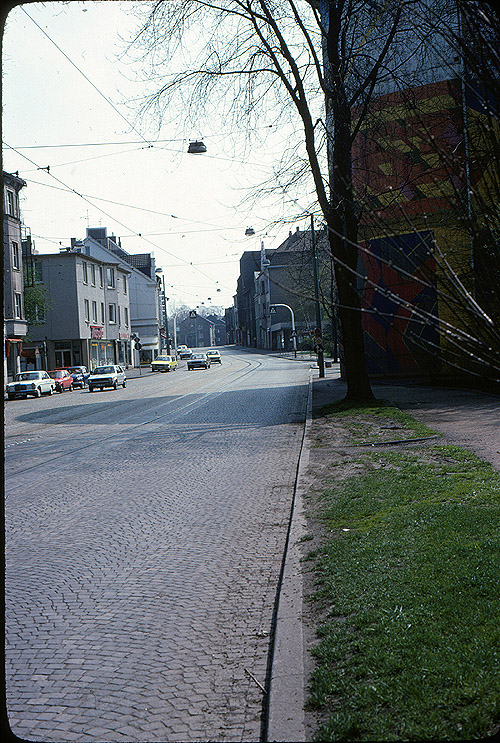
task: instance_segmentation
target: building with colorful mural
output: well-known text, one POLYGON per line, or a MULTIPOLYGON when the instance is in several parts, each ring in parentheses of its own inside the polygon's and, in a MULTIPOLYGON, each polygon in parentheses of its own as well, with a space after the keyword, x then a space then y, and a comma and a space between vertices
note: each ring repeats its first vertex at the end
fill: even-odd
MULTIPOLYGON (((500 201, 498 153, 491 150, 498 139, 498 117, 483 84, 454 59, 456 75, 447 79, 425 81, 425 70, 421 76, 424 83, 395 89, 373 98, 361 124, 354 143, 353 160, 354 181, 360 213, 359 233, 360 255, 358 286, 362 296, 363 319, 368 366, 370 375, 422 374, 440 376, 463 372, 465 366, 480 376, 482 372, 474 367, 474 343, 468 338, 483 332, 488 336, 488 314, 498 312, 498 293, 490 288, 484 301, 485 288, 495 261, 485 262, 481 239, 488 217, 500 201)), ((361 112, 353 109, 353 128, 361 112)))

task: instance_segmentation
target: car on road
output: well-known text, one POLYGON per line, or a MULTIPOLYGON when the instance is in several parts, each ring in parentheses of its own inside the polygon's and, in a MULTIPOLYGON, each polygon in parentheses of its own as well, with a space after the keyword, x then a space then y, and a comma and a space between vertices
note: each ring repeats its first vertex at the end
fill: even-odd
POLYGON ((88 378, 88 382, 89 392, 93 392, 94 389, 102 389, 109 387, 116 390, 119 385, 126 387, 126 377, 125 372, 120 365, 102 365, 104 366, 99 366, 92 370, 88 378))
POLYGON ((157 357, 151 364, 151 372, 166 372, 175 371, 177 367, 177 360, 175 356, 163 354, 157 357))
POLYGON ((55 382, 46 371, 27 371, 16 374, 14 381, 7 384, 6 388, 8 399, 11 400, 17 397, 26 397, 30 396, 39 397, 43 394, 52 395, 55 389, 55 382))
POLYGON ((206 352, 209 359, 211 363, 217 363, 221 364, 222 362, 221 355, 219 351, 215 349, 213 349, 206 352))
POLYGON ((73 387, 83 388, 86 386, 89 373, 87 368, 84 366, 74 366, 72 367, 66 367, 66 370, 72 375, 73 379, 73 387))
POLYGON ((65 369, 56 369, 48 372, 49 376, 54 379, 55 385, 55 390, 61 393, 65 390, 73 391, 73 378, 71 374, 65 369))
POLYGON ((187 369, 190 370, 198 368, 202 368, 206 369, 210 368, 210 360, 206 353, 193 353, 191 357, 187 360, 187 369))
POLYGON ((177 351, 177 352, 179 359, 188 359, 190 358, 192 354, 192 350, 186 346, 180 346, 177 351))

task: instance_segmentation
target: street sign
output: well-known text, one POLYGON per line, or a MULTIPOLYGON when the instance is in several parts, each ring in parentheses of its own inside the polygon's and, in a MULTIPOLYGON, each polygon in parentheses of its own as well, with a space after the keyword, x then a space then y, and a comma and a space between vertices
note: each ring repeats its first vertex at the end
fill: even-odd
POLYGON ((270 305, 269 310, 270 314, 276 314, 277 312, 276 306, 270 305))
POLYGON ((197 317, 197 313, 196 310, 190 310, 189 313, 189 317, 191 318, 195 318, 197 317))

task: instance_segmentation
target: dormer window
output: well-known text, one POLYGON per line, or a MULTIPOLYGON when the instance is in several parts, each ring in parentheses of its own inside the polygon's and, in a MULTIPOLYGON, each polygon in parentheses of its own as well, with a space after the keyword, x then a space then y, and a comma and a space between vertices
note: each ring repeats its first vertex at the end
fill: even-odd
POLYGON ((14 191, 7 190, 7 211, 8 215, 16 217, 16 199, 14 191))

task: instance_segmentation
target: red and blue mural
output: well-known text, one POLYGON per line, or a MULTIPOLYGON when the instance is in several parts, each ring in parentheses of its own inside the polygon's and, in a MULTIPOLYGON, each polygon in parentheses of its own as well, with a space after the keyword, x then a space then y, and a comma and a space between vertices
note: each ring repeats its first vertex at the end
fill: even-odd
POLYGON ((363 270, 368 279, 361 287, 365 344, 369 373, 373 375, 396 375, 431 371, 433 360, 432 349, 439 356, 439 335, 436 321, 438 309, 438 301, 435 280, 435 261, 429 249, 431 234, 423 232, 414 232, 369 240, 364 246, 367 250, 362 252, 363 270))

